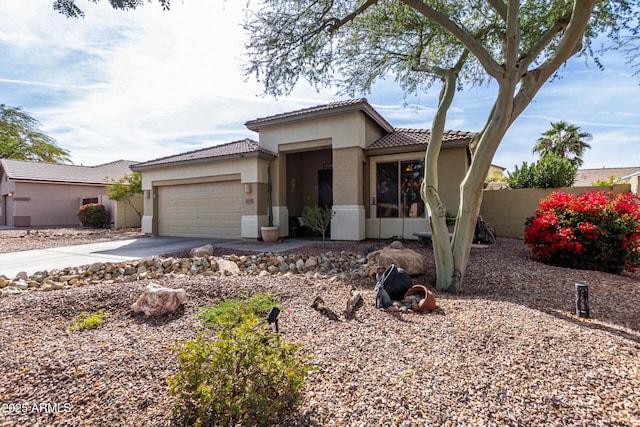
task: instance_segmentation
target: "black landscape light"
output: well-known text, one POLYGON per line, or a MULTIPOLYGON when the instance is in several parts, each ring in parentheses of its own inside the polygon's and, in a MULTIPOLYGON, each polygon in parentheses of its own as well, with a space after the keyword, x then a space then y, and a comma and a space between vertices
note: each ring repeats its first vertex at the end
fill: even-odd
POLYGON ((589 318, 590 314, 588 296, 588 285, 583 283, 575 283, 576 297, 575 296, 576 306, 576 315, 582 318, 589 318))
POLYGON ((279 308, 274 306, 270 311, 267 316, 267 321, 269 324, 274 323, 276 332, 279 333, 278 324, 278 316, 280 312, 279 308))

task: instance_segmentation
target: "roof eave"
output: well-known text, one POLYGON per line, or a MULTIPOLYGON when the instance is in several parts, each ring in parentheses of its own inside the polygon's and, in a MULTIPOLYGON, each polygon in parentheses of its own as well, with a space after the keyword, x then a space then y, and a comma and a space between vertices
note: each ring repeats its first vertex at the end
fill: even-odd
MULTIPOLYGON (((394 154, 399 153, 414 152, 425 151, 428 144, 424 144, 401 145, 389 147, 379 147, 365 148, 364 151, 367 155, 394 154)), ((446 148, 467 147, 471 141, 470 139, 463 139, 459 140, 446 141, 442 143, 442 148, 446 148)))
POLYGON ((110 183, 102 181, 98 182, 94 181, 73 181, 65 180, 43 179, 17 178, 7 177, 7 179, 15 182, 30 183, 54 184, 73 185, 101 186, 106 186, 110 183))
POLYGON ((278 155, 262 150, 251 152, 209 157, 194 159, 188 159, 172 162, 167 162, 145 165, 144 163, 131 165, 130 168, 132 171, 141 172, 146 170, 150 170, 176 166, 179 167, 189 165, 221 161, 225 161, 235 159, 256 157, 260 159, 266 159, 270 160, 276 158, 278 155))

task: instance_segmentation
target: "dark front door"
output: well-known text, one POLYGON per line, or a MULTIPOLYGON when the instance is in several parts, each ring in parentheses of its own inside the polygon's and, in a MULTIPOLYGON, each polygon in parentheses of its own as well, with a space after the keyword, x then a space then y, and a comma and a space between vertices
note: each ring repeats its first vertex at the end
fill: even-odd
POLYGON ((333 203, 332 176, 332 170, 318 170, 318 206, 322 208, 332 207, 333 203))

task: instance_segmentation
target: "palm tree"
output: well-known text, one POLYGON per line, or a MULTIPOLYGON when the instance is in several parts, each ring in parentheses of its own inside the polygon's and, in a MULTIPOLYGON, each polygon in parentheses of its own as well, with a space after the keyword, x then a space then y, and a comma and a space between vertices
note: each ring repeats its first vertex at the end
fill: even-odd
POLYGON ((541 138, 539 138, 533 152, 538 152, 541 158, 551 155, 555 155, 559 157, 569 159, 577 168, 583 164, 582 157, 586 149, 591 147, 585 140, 591 139, 592 135, 586 132, 580 132, 580 127, 574 125, 570 125, 563 121, 558 122, 551 122, 552 128, 543 133, 541 138))

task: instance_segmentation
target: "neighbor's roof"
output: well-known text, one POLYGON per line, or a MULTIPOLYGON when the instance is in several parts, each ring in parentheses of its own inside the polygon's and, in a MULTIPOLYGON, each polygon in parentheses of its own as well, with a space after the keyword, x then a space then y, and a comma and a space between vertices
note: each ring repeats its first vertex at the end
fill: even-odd
MULTIPOLYGON (((431 136, 431 130, 419 129, 398 128, 391 133, 383 136, 369 144, 364 150, 388 149, 397 147, 402 148, 409 146, 425 145, 429 143, 431 136)), ((448 146, 464 146, 469 144, 470 139, 474 137, 477 133, 465 131, 450 131, 444 131, 443 138, 443 145, 448 146)))
POLYGON ((48 182, 103 185, 108 184, 110 180, 118 179, 130 173, 130 165, 137 163, 133 161, 120 160, 96 166, 90 166, 59 164, 8 159, 0 159, 0 165, 9 179, 21 181, 48 182))
POLYGON ((140 170, 157 166, 162 166, 197 160, 206 160, 216 158, 227 157, 260 152, 275 156, 277 156, 268 150, 261 148, 256 141, 249 139, 244 139, 210 147, 179 154, 156 159, 136 164, 132 166, 131 170, 140 170))
POLYGON ((293 111, 247 121, 244 125, 251 130, 258 132, 260 128, 272 125, 291 123, 303 119, 320 118, 352 111, 362 111, 387 132, 392 132, 393 128, 368 102, 366 98, 361 98, 357 99, 342 100, 293 111))
POLYGON ((640 168, 637 168, 639 169, 635 172, 628 175, 623 176, 619 179, 623 180, 627 180, 635 176, 636 176, 640 175, 640 168))
POLYGON ((606 168, 591 169, 579 169, 577 172, 576 179, 573 185, 576 186, 591 186, 594 181, 601 180, 608 180, 612 175, 616 181, 617 180, 640 171, 640 167, 612 168, 606 168))

